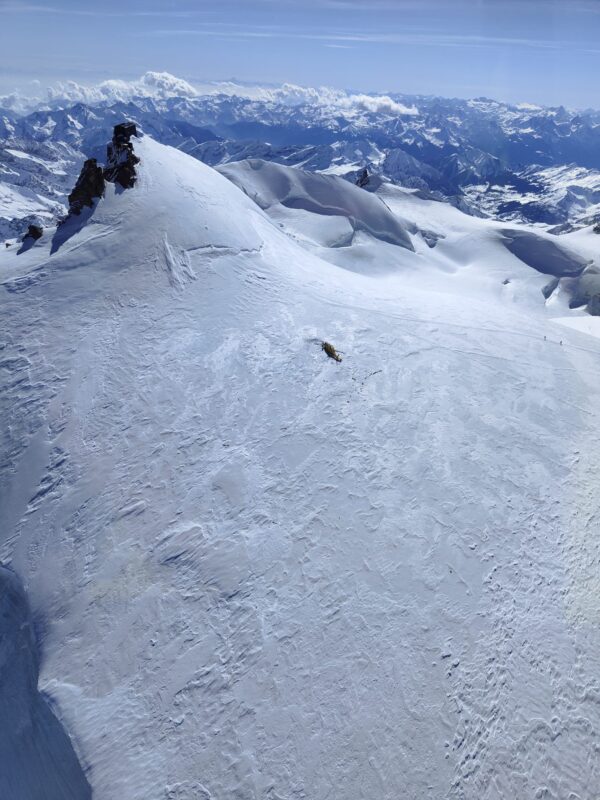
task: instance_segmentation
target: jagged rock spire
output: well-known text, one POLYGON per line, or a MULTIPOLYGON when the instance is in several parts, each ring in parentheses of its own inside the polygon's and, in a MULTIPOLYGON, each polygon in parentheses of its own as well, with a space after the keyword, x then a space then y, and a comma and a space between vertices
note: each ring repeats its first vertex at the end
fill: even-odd
POLYGON ((117 183, 124 188, 130 188, 134 186, 137 177, 135 167, 139 161, 133 150, 133 145, 130 141, 131 136, 138 136, 135 123, 127 122, 115 126, 112 141, 107 147, 107 162, 104 172, 104 178, 108 181, 117 183))
POLYGON ((85 161, 75 187, 68 197, 69 203, 69 215, 79 215, 84 207, 92 207, 94 200, 104 195, 106 181, 118 183, 124 188, 130 188, 135 184, 136 176, 135 166, 139 163, 139 159, 135 154, 130 140, 132 136, 137 136, 136 125, 130 121, 114 126, 112 141, 107 145, 107 163, 104 168, 98 164, 96 159, 92 158, 85 161))
POLYGON ((96 159, 91 158, 85 161, 78 179, 73 190, 68 196, 69 204, 69 214, 79 215, 82 209, 86 206, 91 207, 94 199, 104 196, 105 182, 102 167, 98 165, 96 159))

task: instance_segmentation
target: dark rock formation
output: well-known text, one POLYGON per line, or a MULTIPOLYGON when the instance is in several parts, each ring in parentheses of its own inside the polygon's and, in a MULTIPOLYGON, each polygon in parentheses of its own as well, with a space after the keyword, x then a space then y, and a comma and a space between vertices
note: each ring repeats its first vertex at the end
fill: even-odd
POLYGON ((27 239, 38 240, 43 234, 43 228, 39 225, 33 224, 28 225, 28 230, 23 239, 24 242, 27 239))
POLYGON ((123 144, 129 143, 131 136, 137 136, 137 129, 135 123, 130 122, 126 122, 115 125, 113 131, 113 141, 123 144))
POLYGON ((367 168, 365 167, 358 175, 357 179, 354 184, 361 188, 365 188, 369 184, 370 178, 367 168))
POLYGON ((595 234, 600 234, 600 221, 598 221, 594 226, 593 230, 595 234))
POLYGON ((114 126, 113 137, 107 148, 107 163, 105 168, 98 164, 96 159, 92 158, 85 161, 75 187, 68 197, 69 203, 69 212, 66 218, 60 223, 61 228, 73 215, 79 216, 84 207, 92 208, 95 199, 100 198, 104 195, 106 182, 114 182, 125 188, 129 188, 134 185, 136 178, 135 166, 140 161, 133 151, 133 146, 130 141, 131 136, 137 136, 137 130, 135 124, 130 122, 126 122, 114 126))
POLYGON ((117 183, 124 188, 130 188, 134 186, 137 177, 135 167, 139 161, 133 150, 133 146, 130 140, 131 136, 137 136, 137 131, 135 123, 120 123, 114 127, 112 142, 107 145, 107 162, 104 172, 104 178, 108 181, 117 183))
POLYGON ((103 171, 102 167, 98 166, 96 159, 91 158, 85 161, 78 179, 73 190, 68 196, 69 204, 69 214, 79 215, 84 206, 91 207, 93 204, 93 199, 104 196, 105 184, 103 171))

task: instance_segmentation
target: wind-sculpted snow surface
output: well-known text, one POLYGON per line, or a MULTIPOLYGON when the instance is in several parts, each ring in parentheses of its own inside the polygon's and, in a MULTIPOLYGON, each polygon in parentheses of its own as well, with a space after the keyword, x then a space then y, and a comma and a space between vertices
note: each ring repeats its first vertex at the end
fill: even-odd
POLYGON ((182 154, 144 138, 135 148, 141 159, 135 188, 117 194, 110 185, 85 224, 51 255, 52 231, 19 257, 10 250, 0 255, 2 283, 2 413, 0 557, 24 578, 33 611, 45 620, 39 687, 57 702, 63 722, 87 768, 95 800, 291 800, 297 798, 476 800, 593 798, 600 782, 600 633, 597 597, 597 526, 600 339, 554 323, 569 313, 560 296, 545 305, 541 290, 548 280, 506 250, 496 227, 398 190, 382 195, 391 211, 415 222, 414 251, 365 235, 359 248, 334 247, 339 267, 301 245, 224 177, 182 154), (360 253, 375 260, 395 257, 403 268, 378 277, 349 267, 360 253), (336 364, 320 347, 329 341, 344 360, 336 364))

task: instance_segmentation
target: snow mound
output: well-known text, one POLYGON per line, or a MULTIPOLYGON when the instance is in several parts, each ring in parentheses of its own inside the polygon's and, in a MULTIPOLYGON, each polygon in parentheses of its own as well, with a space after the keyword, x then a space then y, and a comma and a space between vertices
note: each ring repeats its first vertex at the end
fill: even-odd
POLYGON ((251 202, 241 195, 239 191, 212 169, 175 149, 158 143, 152 137, 133 138, 135 154, 142 160, 137 168, 138 181, 134 190, 123 190, 118 186, 107 184, 106 195, 97 205, 82 232, 84 237, 94 236, 98 226, 119 234, 117 243, 114 235, 107 246, 114 244, 122 249, 125 241, 136 240, 138 254, 145 258, 152 249, 162 246, 166 236, 178 243, 179 248, 187 250, 209 248, 234 251, 258 249, 262 240, 253 223, 262 216, 251 202), (231 214, 234 207, 237 213, 231 214))
POLYGON ((304 211, 312 215, 346 219, 347 223, 340 224, 337 219, 330 227, 317 220, 314 238, 319 243, 331 243, 331 229, 340 234, 339 246, 352 243, 353 233, 364 232, 376 239, 413 251, 413 247, 409 233, 397 217, 393 215, 378 197, 336 176, 317 174, 265 161, 250 159, 244 161, 220 166, 219 171, 237 185, 263 209, 271 210, 278 206, 288 209, 304 211))
POLYGON ((193 254, 230 254, 258 251, 263 243, 260 229, 270 225, 259 209, 224 177, 202 163, 172 148, 158 143, 149 137, 133 138, 135 154, 141 159, 137 169, 137 182, 134 189, 124 189, 117 184, 107 183, 104 196, 78 216, 72 216, 56 229, 49 229, 42 240, 25 253, 21 247, 19 258, 3 262, 5 278, 12 273, 21 276, 30 269, 35 271, 95 267, 101 266, 105 270, 139 267, 139 277, 147 278, 152 267, 165 268, 172 283, 183 283, 194 276, 190 260, 193 254))

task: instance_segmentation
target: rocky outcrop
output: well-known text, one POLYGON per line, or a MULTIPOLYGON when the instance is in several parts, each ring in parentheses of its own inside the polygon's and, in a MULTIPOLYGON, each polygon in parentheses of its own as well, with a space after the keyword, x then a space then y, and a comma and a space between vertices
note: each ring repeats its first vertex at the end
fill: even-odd
POLYGON ((361 188, 365 188, 369 184, 370 178, 368 171, 365 166, 358 175, 354 184, 361 188))
POLYGON ((100 198, 104 195, 105 187, 105 181, 102 167, 98 165, 96 159, 91 158, 85 161, 78 179, 73 190, 68 196, 69 204, 69 214, 79 215, 84 207, 92 207, 94 199, 100 198))
POLYGON ((40 225, 34 224, 29 224, 27 232, 23 238, 23 242, 28 239, 37 240, 43 235, 43 229, 40 225))
POLYGON ((137 177, 135 168, 140 159, 135 155, 131 141, 131 136, 137 136, 137 130, 134 123, 122 123, 114 127, 113 137, 107 148, 107 162, 104 172, 104 178, 108 181, 116 183, 125 188, 130 188, 134 186, 137 177))
POLYGON ((65 222, 74 215, 78 216, 85 207, 92 208, 95 200, 104 196, 106 181, 119 184, 122 188, 130 188, 135 184, 136 176, 135 166, 140 162, 133 150, 133 145, 130 140, 132 136, 137 136, 136 124, 130 122, 126 122, 114 126, 112 141, 107 146, 107 161, 106 166, 100 166, 95 158, 90 158, 85 161, 73 191, 68 195, 69 207, 69 215, 62 221, 65 222))

